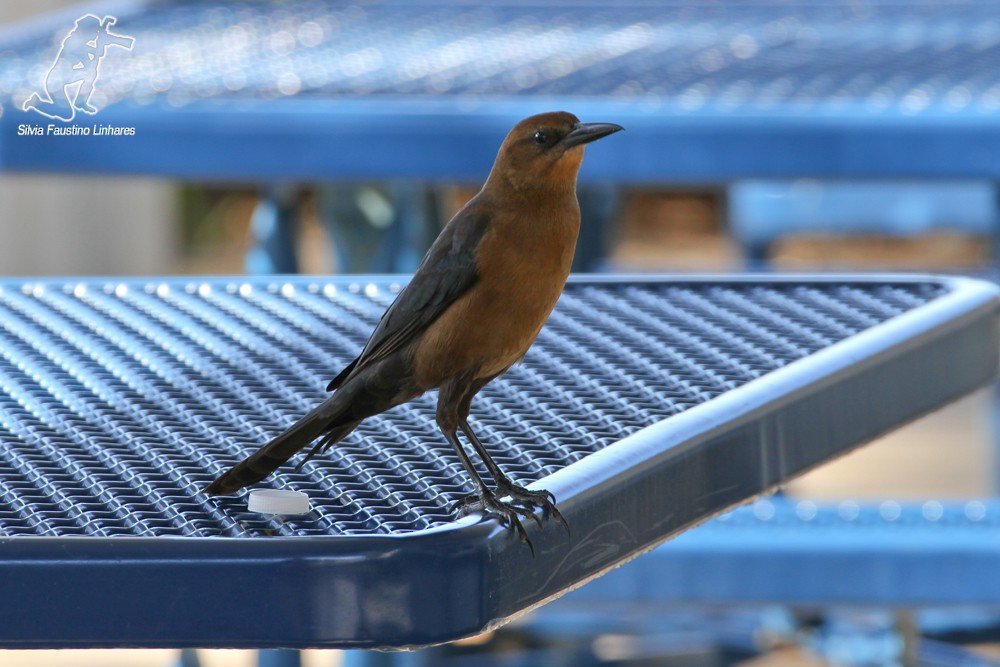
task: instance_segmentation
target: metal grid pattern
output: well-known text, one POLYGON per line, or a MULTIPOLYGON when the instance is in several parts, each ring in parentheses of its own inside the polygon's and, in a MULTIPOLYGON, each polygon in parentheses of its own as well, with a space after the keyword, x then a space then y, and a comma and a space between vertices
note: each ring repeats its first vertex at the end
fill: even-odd
MULTIPOLYGON (((780 2, 564 3, 507 2, 485 6, 455 2, 375 2, 362 5, 316 0, 301 2, 188 2, 154 3, 133 12, 119 12, 117 31, 136 37, 135 51, 126 57, 112 52, 103 65, 102 80, 92 101, 99 107, 121 99, 180 107, 199 99, 281 98, 303 94, 334 98, 396 95, 489 97, 517 95, 608 96, 621 100, 673 100, 690 112, 712 103, 735 110, 788 104, 833 106, 859 102, 867 112, 918 114, 925 111, 992 113, 1000 107, 1000 76, 993 65, 1000 56, 1000 23, 995 2, 817 2, 791 5, 780 2)), ((0 51, 0 92, 19 106, 40 84, 74 18, 65 14, 49 23, 8 35, 0 51)))
MULTIPOLYGON (((434 425, 434 394, 370 420, 328 454, 296 471, 287 466, 265 484, 308 492, 313 513, 286 521, 247 512, 245 497, 210 499, 200 491, 212 478, 324 398, 324 383, 355 355, 400 286, 388 280, 366 283, 299 279, 281 283, 217 280, 202 282, 115 281, 6 283, 0 292, 0 535, 186 536, 332 535, 408 532, 451 521, 450 504, 469 491, 462 469, 434 425)), ((523 482, 539 479, 625 436, 924 303, 943 290, 933 283, 838 284, 629 284, 572 282, 525 362, 485 389, 473 404, 473 419, 501 466, 523 482)))
MULTIPOLYGON (((835 503, 817 503, 813 501, 762 498, 746 507, 741 507, 721 515, 714 521, 704 527, 716 535, 724 535, 737 532, 741 535, 754 532, 771 540, 782 534, 800 534, 804 530, 819 534, 833 530, 857 532, 868 531, 885 535, 884 530, 894 527, 899 530, 934 532, 946 528, 952 537, 959 531, 996 531, 1000 526, 1000 502, 994 499, 958 501, 927 500, 919 503, 890 500, 866 503, 846 500, 835 503)), ((686 539, 698 539, 695 535, 686 539)))

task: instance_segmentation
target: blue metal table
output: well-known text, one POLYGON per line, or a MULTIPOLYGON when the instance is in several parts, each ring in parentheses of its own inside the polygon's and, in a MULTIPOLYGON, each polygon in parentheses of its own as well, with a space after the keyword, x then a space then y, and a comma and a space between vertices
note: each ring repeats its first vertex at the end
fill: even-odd
POLYGON ((1000 501, 993 499, 905 502, 891 500, 865 504, 849 501, 818 503, 811 500, 778 497, 760 499, 689 532, 622 569, 612 573, 564 598, 567 605, 619 600, 634 603, 692 603, 781 604, 815 608, 837 606, 877 606, 895 608, 944 607, 981 607, 996 609, 1000 594, 994 573, 1000 558, 1000 501))
MULTIPOLYGON (((581 182, 719 185, 748 178, 905 178, 972 179, 963 186, 985 193, 986 202, 937 213, 939 196, 907 190, 903 207, 911 212, 916 198, 933 200, 903 221, 908 234, 928 226, 995 235, 998 217, 992 185, 1000 175, 1000 99, 998 1, 960 0, 945 3, 845 2, 656 2, 644 0, 611 3, 507 1, 485 7, 449 0, 416 3, 388 0, 360 5, 320 0, 304 2, 188 2, 93 3, 88 10, 118 17, 117 32, 136 38, 131 52, 112 49, 103 61, 93 102, 100 110, 95 116, 78 115, 70 125, 134 128, 134 136, 49 136, 53 122, 21 106, 40 89, 62 38, 83 9, 66 10, 0 33, 0 171, 147 174, 187 180, 246 181, 271 185, 247 269, 252 272, 295 272, 294 237, 298 209, 276 194, 275 185, 399 180, 479 182, 486 175, 502 137, 517 120, 533 113, 564 107, 583 118, 618 121, 630 131, 594 147, 580 174, 581 182)), ((776 234, 825 226, 801 216, 791 201, 772 201, 766 183, 744 210, 739 196, 730 197, 732 230, 751 260, 758 261, 776 234), (790 213, 794 223, 775 225, 790 213)), ((362 270, 411 271, 427 245, 420 224, 400 216, 393 233, 368 232, 383 245, 403 247, 396 258, 369 261, 362 270)), ((605 254, 600 230, 614 201, 609 192, 595 192, 577 268, 593 269, 605 254)), ((899 230, 898 220, 855 204, 848 208, 876 232, 899 230)), ((353 241, 330 223, 328 230, 341 247, 353 241)), ((401 192, 393 205, 412 208, 412 193, 401 192)), ((366 255, 353 246, 338 259, 366 255)), ((345 226, 364 229, 366 223, 352 218, 345 226)))
POLYGON ((0 38, 0 170, 159 174, 174 178, 296 182, 403 178, 478 181, 486 175, 499 141, 516 120, 538 111, 565 108, 583 118, 620 122, 629 132, 595 148, 580 178, 628 182, 715 183, 746 177, 963 177, 997 179, 1000 174, 1000 75, 994 65, 1000 55, 998 1, 958 0, 945 3, 849 2, 656 2, 644 0, 611 3, 505 1, 485 7, 449 0, 416 3, 388 0, 360 5, 320 0, 297 2, 94 2, 87 10, 119 18, 115 30, 136 38, 132 52, 111 49, 102 64, 93 102, 100 112, 72 122, 135 127, 135 136, 18 136, 17 126, 48 121, 20 106, 40 86, 67 30, 83 10, 77 8, 9 29, 0 38))
POLYGON ((493 520, 454 519, 447 507, 469 490, 458 462, 438 439, 431 396, 372 420, 328 456, 274 477, 265 485, 306 491, 312 500, 312 513, 301 517, 269 517, 247 512, 245 497, 210 499, 200 491, 216 474, 321 399, 326 379, 357 352, 403 278, 61 279, 3 281, 0 296, 0 647, 96 647, 100 646, 403 647, 446 641, 488 630, 580 585, 698 523, 993 379, 998 362, 998 287, 969 279, 931 277, 633 278, 574 278, 526 361, 482 392, 472 416, 508 473, 555 492, 573 535, 552 524, 528 526, 538 557, 493 520))

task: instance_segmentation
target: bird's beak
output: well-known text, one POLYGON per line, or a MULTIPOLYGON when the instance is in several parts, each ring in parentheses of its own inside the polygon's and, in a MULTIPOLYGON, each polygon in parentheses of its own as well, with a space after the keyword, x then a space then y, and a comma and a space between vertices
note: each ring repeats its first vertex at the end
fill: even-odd
POLYGON ((570 133, 562 139, 561 143, 565 148, 569 148, 579 145, 589 143, 624 129, 622 126, 612 123, 576 123, 570 133))

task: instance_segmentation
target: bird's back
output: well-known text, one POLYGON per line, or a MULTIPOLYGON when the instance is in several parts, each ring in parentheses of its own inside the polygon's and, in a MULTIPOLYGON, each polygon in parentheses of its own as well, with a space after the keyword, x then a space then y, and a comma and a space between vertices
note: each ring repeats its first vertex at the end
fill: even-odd
POLYGON ((579 229, 579 211, 574 190, 564 196, 539 199, 507 195, 499 202, 487 187, 470 205, 471 211, 488 210, 490 218, 476 251, 477 289, 467 291, 430 325, 415 352, 415 374, 421 386, 437 386, 460 370, 479 378, 491 377, 511 366, 525 354, 554 307, 569 275, 579 229))

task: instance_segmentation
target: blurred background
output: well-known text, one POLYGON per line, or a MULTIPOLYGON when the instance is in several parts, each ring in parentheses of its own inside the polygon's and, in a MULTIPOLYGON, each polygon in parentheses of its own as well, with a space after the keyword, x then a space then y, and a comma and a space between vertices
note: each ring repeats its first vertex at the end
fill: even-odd
MULTIPOLYGON (((508 127, 527 114, 563 107, 590 121, 621 122, 627 133, 589 149, 579 188, 585 224, 575 268, 580 271, 675 272, 796 271, 924 271, 995 276, 1000 133, 1000 4, 938 0, 904 3, 858 0, 798 2, 458 3, 239 2, 73 3, 0 3, 0 274, 9 276, 411 272, 440 227, 477 190, 508 127), (22 136, 19 126, 65 125, 22 107, 43 88, 69 29, 85 13, 118 18, 110 32, 135 38, 131 48, 108 46, 90 100, 97 114, 78 113, 70 124, 135 128, 135 136, 22 136)), ((793 483, 786 493, 820 503, 968 499, 995 495, 992 391, 983 391, 793 483)), ((732 610, 752 648, 728 657, 695 641, 670 643, 669 658, 636 648, 621 631, 587 635, 587 658, 523 658, 527 645, 537 652, 546 635, 529 615, 507 631, 454 650, 446 664, 485 664, 485 645, 510 664, 789 664, 897 664, 900 653, 858 640, 857 651, 830 652, 816 642, 787 640, 816 628, 787 610, 732 610)), ((0 665, 168 665, 179 661, 174 651, 7 652, 0 653, 0 665)), ((848 638, 885 626, 879 641, 900 637, 892 617, 864 612, 845 625, 848 638)), ((256 664, 255 653, 206 650, 200 658, 207 667, 256 664)), ((345 659, 338 652, 305 652, 304 665, 332 665, 345 659)), ((583 640, 555 633, 577 652, 583 640)), ((974 654, 984 661, 992 649, 987 641, 974 654)))

